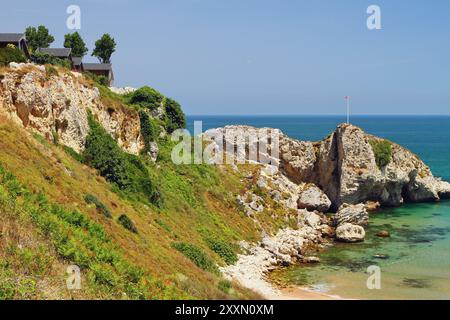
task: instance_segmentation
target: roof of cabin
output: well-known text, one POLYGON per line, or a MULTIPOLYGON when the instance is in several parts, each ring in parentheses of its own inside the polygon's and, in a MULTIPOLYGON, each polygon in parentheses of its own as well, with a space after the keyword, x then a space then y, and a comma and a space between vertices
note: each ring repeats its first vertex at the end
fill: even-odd
POLYGON ((24 39, 24 33, 0 33, 0 42, 19 42, 23 37, 24 39))
POLYGON ((46 53, 56 57, 62 57, 66 58, 70 56, 72 49, 70 48, 42 48, 38 49, 39 52, 46 53))

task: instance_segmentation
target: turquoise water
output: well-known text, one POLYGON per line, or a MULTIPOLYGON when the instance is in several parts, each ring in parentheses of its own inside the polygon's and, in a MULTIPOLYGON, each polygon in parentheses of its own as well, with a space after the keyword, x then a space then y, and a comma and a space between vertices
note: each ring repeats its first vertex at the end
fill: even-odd
MULTIPOLYGON (((450 299, 450 200, 438 203, 412 204, 371 214, 370 221, 365 242, 358 244, 338 244, 320 253, 321 263, 316 266, 300 266, 284 269, 280 275, 290 283, 349 298, 378 299, 450 299), (366 285, 367 277, 367 266, 375 265, 381 267, 381 290, 369 290, 366 285), (375 234, 381 230, 390 231, 391 238, 378 238, 375 234)), ((450 116, 436 116, 428 117, 410 116, 406 117, 396 116, 353 117, 352 123, 361 127, 369 133, 386 138, 408 148, 421 157, 430 167, 435 175, 450 182, 450 116)), ((334 130, 337 125, 345 121, 344 117, 332 116, 279 116, 275 117, 231 116, 190 116, 188 120, 188 128, 192 129, 193 120, 202 120, 204 130, 231 124, 245 124, 261 127, 277 127, 291 137, 303 140, 320 140, 334 130)))

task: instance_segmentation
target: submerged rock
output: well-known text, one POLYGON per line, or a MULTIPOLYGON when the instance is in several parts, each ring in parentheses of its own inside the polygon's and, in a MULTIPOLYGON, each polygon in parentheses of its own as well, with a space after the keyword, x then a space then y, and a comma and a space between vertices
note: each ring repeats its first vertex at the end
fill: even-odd
POLYGON ((390 233, 387 231, 381 231, 376 234, 379 238, 380 237, 385 238, 390 237, 390 233))
POLYGON ((336 237, 339 241, 352 243, 353 242, 359 242, 364 241, 365 235, 365 231, 363 227, 356 225, 354 225, 349 223, 345 223, 340 225, 336 228, 336 237))

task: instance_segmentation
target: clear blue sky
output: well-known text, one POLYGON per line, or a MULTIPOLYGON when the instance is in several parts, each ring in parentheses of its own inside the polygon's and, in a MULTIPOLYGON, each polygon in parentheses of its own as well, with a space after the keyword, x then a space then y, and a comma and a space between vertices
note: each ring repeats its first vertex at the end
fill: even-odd
POLYGON ((305 1, 241 0, 74 0, 69 1, 1 0, 0 32, 19 32, 29 25, 45 24, 56 37, 55 46, 62 46, 63 35, 69 32, 65 26, 67 5, 78 4, 82 11, 82 28, 80 32, 91 50, 95 40, 108 31, 118 42, 117 52, 112 57, 116 78, 116 85, 142 86, 149 85, 180 102, 188 114, 337 114, 343 112, 345 95, 352 96, 352 110, 358 114, 450 114, 450 1, 446 0, 394 0, 311 0, 305 1), (366 26, 366 8, 372 4, 380 5, 382 12, 382 30, 369 31, 366 26))

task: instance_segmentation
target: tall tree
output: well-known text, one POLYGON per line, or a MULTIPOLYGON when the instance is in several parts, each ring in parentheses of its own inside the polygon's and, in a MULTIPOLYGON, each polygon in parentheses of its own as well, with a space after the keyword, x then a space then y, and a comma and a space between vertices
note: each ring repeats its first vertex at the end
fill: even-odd
POLYGON ((49 34, 49 31, 45 26, 41 25, 36 29, 35 27, 31 27, 31 26, 26 29, 26 37, 29 48, 33 51, 34 51, 40 48, 48 48, 50 45, 55 40, 53 36, 49 34))
POLYGON ((92 56, 94 56, 98 58, 102 63, 110 63, 112 54, 115 52, 116 43, 114 39, 108 34, 104 34, 100 39, 95 42, 95 48, 92 54, 92 56))
POLYGON ((87 48, 85 43, 82 38, 78 32, 74 32, 74 33, 65 35, 64 47, 67 48, 71 48, 72 50, 72 55, 76 57, 83 57, 88 52, 88 48, 87 48))

